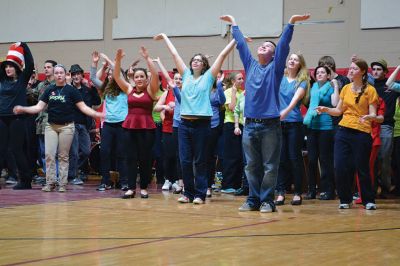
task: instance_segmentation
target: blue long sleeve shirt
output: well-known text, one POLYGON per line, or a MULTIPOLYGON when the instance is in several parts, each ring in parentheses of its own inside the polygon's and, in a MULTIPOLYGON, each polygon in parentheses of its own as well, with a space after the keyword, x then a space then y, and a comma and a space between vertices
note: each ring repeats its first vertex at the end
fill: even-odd
POLYGON ((224 104, 226 100, 223 88, 223 86, 222 82, 217 82, 217 86, 216 90, 211 92, 210 99, 211 106, 213 114, 211 118, 211 128, 213 128, 217 127, 220 123, 220 106, 224 104))
POLYGON ((253 58, 245 39, 238 26, 233 26, 232 29, 233 36, 237 42, 237 46, 246 74, 245 86, 246 90, 245 105, 244 116, 248 118, 266 119, 280 117, 279 89, 282 78, 284 74, 285 63, 290 49, 289 45, 292 38, 294 28, 294 24, 287 24, 284 29, 275 51, 274 59, 268 65, 260 65, 258 61, 253 58))

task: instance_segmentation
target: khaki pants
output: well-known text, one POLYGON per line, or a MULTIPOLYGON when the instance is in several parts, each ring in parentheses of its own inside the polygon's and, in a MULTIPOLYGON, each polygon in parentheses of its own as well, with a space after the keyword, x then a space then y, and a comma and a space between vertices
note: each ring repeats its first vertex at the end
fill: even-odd
POLYGON ((55 157, 58 152, 58 158, 59 176, 60 180, 59 182, 60 186, 66 186, 68 181, 69 156, 69 152, 73 138, 74 134, 75 127, 73 122, 63 125, 51 124, 47 123, 45 129, 45 149, 46 171, 46 183, 50 185, 55 184, 56 170, 56 161, 55 157))

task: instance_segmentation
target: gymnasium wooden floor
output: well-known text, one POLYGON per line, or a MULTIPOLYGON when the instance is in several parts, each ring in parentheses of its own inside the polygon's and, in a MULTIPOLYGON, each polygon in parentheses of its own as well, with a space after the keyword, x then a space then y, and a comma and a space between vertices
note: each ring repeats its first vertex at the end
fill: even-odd
POLYGON ((303 205, 297 206, 286 205, 279 207, 278 212, 270 214, 262 214, 258 212, 240 213, 236 210, 246 198, 215 194, 205 205, 179 204, 175 201, 178 196, 155 189, 151 190, 149 199, 136 198, 129 200, 120 199, 121 192, 117 190, 102 192, 95 191, 96 184, 92 183, 81 186, 70 186, 67 193, 43 193, 37 185, 30 191, 14 191, 8 187, 0 189, 0 265, 200 265, 301 265, 400 265, 400 199, 378 200, 378 211, 367 211, 358 205, 349 210, 337 210, 338 201, 303 201, 303 205))

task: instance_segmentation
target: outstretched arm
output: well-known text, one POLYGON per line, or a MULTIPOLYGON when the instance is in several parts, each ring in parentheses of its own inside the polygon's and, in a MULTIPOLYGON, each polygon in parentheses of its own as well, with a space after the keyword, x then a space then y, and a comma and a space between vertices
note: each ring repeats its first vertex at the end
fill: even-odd
POLYGON ((104 118, 105 116, 102 112, 98 112, 94 110, 88 106, 82 101, 80 101, 75 104, 76 106, 80 111, 88 116, 95 118, 104 118))
POLYGON ((309 19, 310 15, 309 13, 306 13, 302 15, 294 15, 290 18, 288 23, 290 24, 294 24, 299 21, 303 21, 309 19))
POLYGON ((154 40, 164 40, 172 56, 179 73, 182 75, 183 75, 184 70, 187 68, 182 58, 181 57, 178 53, 175 47, 169 39, 167 35, 163 33, 162 33, 153 37, 154 40))
POLYGON ((118 49, 116 55, 115 60, 115 64, 113 74, 114 79, 120 88, 124 93, 129 94, 131 93, 133 89, 131 85, 123 78, 121 76, 121 61, 123 57, 125 55, 122 49, 118 49))
POLYGON ((153 60, 149 57, 148 50, 143 46, 141 46, 141 51, 140 49, 141 54, 146 61, 150 72, 151 72, 151 79, 150 83, 147 88, 147 91, 153 100, 157 99, 156 98, 156 95, 159 89, 159 82, 158 73, 154 64, 153 60))
POLYGON ((318 114, 325 113, 327 113, 332 116, 338 116, 342 115, 343 111, 342 107, 343 103, 342 99, 340 99, 336 107, 335 108, 331 108, 324 106, 319 106, 314 110, 316 110, 318 114))
POLYGON ((211 67, 211 73, 213 77, 216 77, 221 69, 223 63, 227 56, 232 50, 234 47, 236 42, 235 40, 231 40, 231 41, 221 52, 218 56, 215 61, 211 67))
POLYGON ((36 114, 44 110, 47 105, 46 103, 41 100, 39 100, 39 101, 36 105, 27 107, 28 106, 20 106, 18 105, 14 107, 13 112, 16 114, 22 114, 26 113, 31 114, 36 114))

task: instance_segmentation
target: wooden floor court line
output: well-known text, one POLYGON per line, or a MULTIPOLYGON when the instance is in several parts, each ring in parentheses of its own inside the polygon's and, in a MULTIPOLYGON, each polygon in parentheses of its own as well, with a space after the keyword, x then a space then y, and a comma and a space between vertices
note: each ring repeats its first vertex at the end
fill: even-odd
MULTIPOLYGON (((186 213, 170 211, 157 210, 157 213, 169 214, 174 215, 178 215, 189 216, 187 215, 206 217, 215 217, 215 215, 211 214, 200 213, 184 212, 186 213)), ((114 208, 108 207, 102 207, 82 205, 77 206, 70 204, 72 205, 63 205, 66 206, 70 206, 76 208, 86 208, 93 209, 112 210, 116 210, 114 206, 114 208)), ((224 215, 220 215, 219 218, 230 218, 237 219, 254 220, 258 220, 261 218, 257 217, 243 217, 224 215)), ((122 209, 118 209, 118 211, 127 211, 148 212, 152 212, 155 211, 150 209, 148 210, 139 209, 131 208, 128 209, 124 208, 120 208, 122 209)), ((297 217, 295 217, 290 217, 287 219, 293 219, 297 217)), ((182 203, 178 203, 176 204, 180 204, 182 203)))
POLYGON ((249 227, 261 225, 280 221, 276 219, 272 219, 272 220, 249 224, 212 230, 185 235, 178 237, 173 237, 159 238, 143 242, 112 247, 99 249, 67 254, 63 255, 44 258, 32 260, 23 261, 10 264, 5 264, 5 266, 11 266, 22 265, 32 263, 48 261, 63 258, 84 255, 88 254, 114 250, 143 245, 162 242, 181 238, 188 238, 200 235, 231 230, 236 229, 249 227))
MULTIPOLYGON (((58 240, 62 241, 69 240, 73 241, 78 240, 163 240, 186 239, 199 239, 238 238, 265 237, 282 237, 301 236, 324 235, 338 234, 365 233, 370 233, 384 231, 393 231, 400 230, 400 227, 396 227, 392 228, 379 228, 373 229, 351 230, 338 231, 316 232, 292 233, 266 234, 259 234, 237 235, 227 235, 205 236, 193 236, 189 235, 169 237, 160 236, 158 237, 100 237, 86 238, 84 237, 58 238, 53 237, 53 238, 44 237, 44 238, 39 237, 35 238, 0 238, 0 240, 5 241, 27 241, 25 240, 34 241, 43 241, 47 240, 52 241, 58 240)), ((200 233, 205 235, 205 232, 200 233)))

